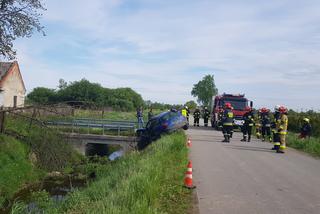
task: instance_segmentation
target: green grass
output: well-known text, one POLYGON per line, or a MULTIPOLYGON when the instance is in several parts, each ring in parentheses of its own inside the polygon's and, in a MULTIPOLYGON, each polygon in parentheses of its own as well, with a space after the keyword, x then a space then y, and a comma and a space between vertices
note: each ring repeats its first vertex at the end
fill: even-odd
MULTIPOLYGON (((105 111, 102 118, 102 111, 84 110, 76 110, 75 113, 74 117, 77 118, 94 118, 99 119, 118 120, 123 120, 136 121, 137 119, 135 110, 134 112, 128 112, 110 111, 105 111)), ((143 113, 144 117, 144 120, 147 121, 148 116, 148 112, 146 109, 143 113)), ((163 112, 160 110, 153 110, 153 112, 155 115, 161 113, 159 112, 163 112)))
POLYGON ((310 139, 300 139, 296 136, 298 136, 298 134, 289 133, 287 137, 287 146, 303 151, 310 154, 314 156, 320 157, 320 138, 311 137, 310 139))
POLYGON ((97 180, 90 184, 88 188, 71 193, 63 203, 58 206, 53 206, 49 203, 44 213, 130 213, 134 214, 153 213, 186 213, 191 205, 191 191, 183 187, 183 180, 188 158, 188 151, 185 145, 186 137, 183 132, 165 136, 151 145, 143 152, 132 152, 125 157, 113 163, 105 165, 101 165, 97 167, 97 180))
POLYGON ((0 206, 1 208, 6 198, 7 199, 10 199, 19 188, 24 184, 37 180, 40 174, 40 171, 36 169, 29 161, 28 152, 27 146, 13 138, 2 135, 0 135, 0 197, 0 206))

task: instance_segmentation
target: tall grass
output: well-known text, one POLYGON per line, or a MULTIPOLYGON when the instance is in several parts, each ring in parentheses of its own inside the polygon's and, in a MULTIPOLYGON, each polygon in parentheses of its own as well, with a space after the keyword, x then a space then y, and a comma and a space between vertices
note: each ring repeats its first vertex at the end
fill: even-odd
POLYGON ((36 164, 38 167, 47 171, 60 170, 67 166, 69 164, 78 161, 80 158, 72 147, 58 131, 54 129, 49 129, 41 126, 34 123, 30 125, 30 120, 19 117, 13 116, 8 116, 6 119, 6 132, 16 134, 22 137, 21 142, 25 143, 28 148, 28 152, 32 153, 36 160, 36 164))
POLYGON ((0 208, 1 208, 5 200, 11 198, 16 191, 20 188, 22 184, 29 182, 35 181, 38 177, 40 171, 36 170, 32 165, 29 160, 28 153, 28 149, 25 145, 18 141, 13 138, 2 135, 0 135, 0 208))
POLYGON ((311 137, 310 139, 299 139, 297 134, 289 133, 288 137, 287 138, 287 144, 288 146, 296 149, 301 150, 314 156, 320 157, 320 138, 311 137))
POLYGON ((73 192, 67 198, 61 205, 54 207, 49 205, 44 213, 128 213, 132 214, 151 213, 186 213, 190 205, 191 196, 190 190, 183 188, 183 181, 184 173, 186 168, 188 151, 185 146, 186 136, 181 132, 165 136, 151 145, 144 152, 134 152, 112 164, 106 165, 100 165, 97 169, 97 180, 86 189, 73 192))

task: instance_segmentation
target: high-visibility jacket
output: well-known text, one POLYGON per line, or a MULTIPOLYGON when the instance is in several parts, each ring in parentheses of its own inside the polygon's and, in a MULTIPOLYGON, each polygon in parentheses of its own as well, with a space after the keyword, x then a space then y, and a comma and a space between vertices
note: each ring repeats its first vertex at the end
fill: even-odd
POLYGON ((226 109, 224 112, 222 119, 222 122, 223 126, 233 126, 234 115, 231 109, 226 109))
POLYGON ((279 134, 287 134, 288 122, 288 118, 286 114, 281 114, 280 119, 279 130, 279 134))
POLYGON ((186 109, 182 109, 181 112, 184 117, 187 117, 187 110, 186 109))

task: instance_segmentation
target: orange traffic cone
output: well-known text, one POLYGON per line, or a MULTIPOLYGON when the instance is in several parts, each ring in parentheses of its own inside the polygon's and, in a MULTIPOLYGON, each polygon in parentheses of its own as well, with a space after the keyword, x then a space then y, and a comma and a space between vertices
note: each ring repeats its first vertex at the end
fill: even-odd
POLYGON ((188 138, 187 143, 187 147, 191 147, 192 145, 190 138, 188 138))
POLYGON ((185 187, 191 189, 195 188, 195 186, 193 186, 192 173, 192 164, 190 160, 187 166, 187 170, 185 174, 185 178, 184 183, 185 183, 185 187))

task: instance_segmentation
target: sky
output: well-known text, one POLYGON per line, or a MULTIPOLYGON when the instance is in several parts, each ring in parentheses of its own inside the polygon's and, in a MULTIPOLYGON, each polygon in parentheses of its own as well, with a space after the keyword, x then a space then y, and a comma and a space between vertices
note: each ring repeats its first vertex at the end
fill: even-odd
POLYGON ((63 79, 69 82, 79 80, 83 78, 109 88, 130 87, 137 91, 146 100, 175 104, 182 104, 189 100, 196 100, 191 94, 192 87, 207 74, 214 75, 216 85, 220 93, 244 93, 248 99, 253 100, 256 107, 265 106, 271 108, 279 103, 295 110, 320 109, 320 0, 270 0, 266 1, 250 0, 169 0, 52 0, 43 0, 46 9, 40 22, 45 28, 46 36, 36 33, 30 38, 19 39, 14 43, 18 53, 17 57, 28 92, 39 86, 57 88, 59 79, 63 79))

